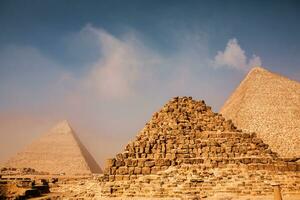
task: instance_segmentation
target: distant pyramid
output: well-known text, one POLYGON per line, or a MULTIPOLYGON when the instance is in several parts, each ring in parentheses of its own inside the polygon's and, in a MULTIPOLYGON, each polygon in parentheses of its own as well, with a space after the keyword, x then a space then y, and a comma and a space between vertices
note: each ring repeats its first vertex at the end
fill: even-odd
POLYGON ((266 143, 270 145, 271 149, 286 157, 300 156, 300 83, 296 82, 277 74, 270 72, 265 69, 258 67, 254 67, 248 74, 224 105, 220 112, 228 119, 232 119, 235 124, 240 128, 251 131, 257 132, 258 136, 262 138, 266 143))
POLYGON ((5 165, 7 166, 20 168, 27 167, 33 168, 38 171, 48 172, 52 174, 64 173, 67 174, 80 174, 101 173, 101 169, 88 151, 80 141, 66 120, 57 125, 46 134, 40 138, 35 141, 25 149, 9 160, 5 165))

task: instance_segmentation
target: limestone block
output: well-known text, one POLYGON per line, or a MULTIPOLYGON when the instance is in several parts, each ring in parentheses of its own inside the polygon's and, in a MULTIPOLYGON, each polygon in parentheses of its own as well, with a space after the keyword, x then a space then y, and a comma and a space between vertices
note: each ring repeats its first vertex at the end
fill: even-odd
POLYGON ((151 160, 149 161, 145 161, 144 166, 147 167, 151 167, 155 165, 156 164, 155 161, 151 160))
POLYGON ((116 159, 114 158, 110 159, 107 159, 106 164, 106 166, 110 168, 111 167, 115 166, 115 163, 116 159))
POLYGON ((142 168, 140 167, 134 167, 134 174, 141 174, 142 172, 142 168))
POLYGON ((124 166, 125 164, 125 162, 121 160, 116 160, 115 163, 116 168, 117 167, 124 166))
MULTIPOLYGON (((123 175, 123 182, 131 180, 130 179, 130 175, 123 175)), ((124 187, 125 189, 130 187, 128 186, 130 185, 125 185, 124 183, 124 187)))
POLYGON ((110 183, 111 182, 115 181, 115 176, 114 175, 110 175, 109 178, 110 183))
POLYGON ((150 153, 150 148, 151 147, 147 146, 145 148, 145 153, 148 154, 150 153))
POLYGON ((138 159, 138 165, 136 166, 140 167, 143 167, 146 160, 147 159, 138 159))
POLYGON ((141 146, 139 148, 139 153, 144 153, 144 148, 145 147, 141 146))
POLYGON ((172 154, 171 153, 167 153, 165 157, 167 159, 171 160, 172 158, 172 154))
POLYGON ((116 155, 116 159, 119 160, 123 160, 123 156, 122 153, 120 153, 116 155))
POLYGON ((115 175, 115 181, 122 181, 123 179, 123 175, 115 175))
POLYGON ((162 169, 161 168, 160 166, 153 166, 151 169, 151 174, 155 174, 162 169))
POLYGON ((135 167, 128 167, 128 174, 131 175, 135 174, 134 171, 135 167))
POLYGON ((151 170, 150 167, 143 167, 142 170, 142 174, 145 175, 150 174, 151 170))
POLYGON ((297 171, 297 163, 289 162, 287 165, 287 170, 290 171, 297 171))
POLYGON ((124 167, 119 167, 117 170, 117 174, 119 174, 123 175, 128 174, 128 167, 122 166, 124 167))
POLYGON ((140 157, 143 158, 147 158, 147 154, 143 153, 142 153, 140 157))
POLYGON ((109 174, 114 175, 116 174, 116 167, 111 167, 110 170, 109 174))
POLYGON ((147 158, 150 159, 154 159, 154 154, 150 153, 152 154, 147 154, 147 158))

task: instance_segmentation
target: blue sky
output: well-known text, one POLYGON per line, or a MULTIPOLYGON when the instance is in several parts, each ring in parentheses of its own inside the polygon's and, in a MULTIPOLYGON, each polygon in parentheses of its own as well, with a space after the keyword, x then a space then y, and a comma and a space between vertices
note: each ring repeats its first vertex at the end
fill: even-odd
POLYGON ((300 25, 300 1, 122 1, 54 1, 7 1, 1 0, 0 5, 0 120, 3 125, 0 129, 1 146, 7 147, 0 155, 0 159, 4 160, 60 120, 68 119, 101 165, 104 159, 118 151, 141 129, 146 121, 172 96, 187 95, 204 100, 217 112, 226 99, 253 65, 259 65, 300 82, 300 25))

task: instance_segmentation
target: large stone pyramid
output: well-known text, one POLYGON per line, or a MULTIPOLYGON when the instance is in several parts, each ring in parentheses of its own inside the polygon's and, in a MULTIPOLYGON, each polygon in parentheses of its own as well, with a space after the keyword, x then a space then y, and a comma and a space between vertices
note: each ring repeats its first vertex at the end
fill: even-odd
POLYGON ((171 100, 158 112, 154 114, 152 118, 139 133, 134 140, 127 145, 124 151, 116 155, 116 157, 108 160, 103 179, 103 194, 109 196, 139 196, 162 197, 178 197, 182 198, 212 196, 224 192, 238 193, 246 195, 251 193, 256 194, 263 194, 272 192, 272 187, 270 181, 281 181, 287 191, 300 191, 300 186, 294 184, 300 182, 299 175, 300 166, 293 160, 286 160, 279 158, 277 154, 271 151, 267 145, 253 133, 247 133, 239 131, 230 120, 226 120, 220 114, 212 112, 211 108, 205 105, 204 101, 196 101, 189 97, 175 98, 171 100))
POLYGON ((239 128, 250 131, 257 132, 258 136, 262 138, 264 142, 270 145, 271 149, 277 152, 282 156, 291 157, 300 157, 300 83, 288 79, 282 76, 273 73, 259 67, 256 67, 252 69, 226 102, 220 112, 228 119, 231 119, 239 128))
POLYGON ((77 175, 96 173, 101 173, 101 169, 88 151, 82 144, 66 120, 57 125, 46 134, 42 136, 22 151, 8 161, 4 166, 20 168, 29 167, 39 171, 47 172, 51 174, 60 174, 77 175))

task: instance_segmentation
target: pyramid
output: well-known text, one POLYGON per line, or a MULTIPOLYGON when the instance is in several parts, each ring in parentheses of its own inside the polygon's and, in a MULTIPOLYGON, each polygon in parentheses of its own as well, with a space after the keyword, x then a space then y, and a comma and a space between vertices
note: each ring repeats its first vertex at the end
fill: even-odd
POLYGON ((88 151, 80 141, 66 120, 57 125, 47 133, 43 135, 22 151, 15 156, 8 160, 8 162, 4 165, 8 167, 13 167, 20 168, 29 167, 34 169, 38 171, 47 172, 51 174, 60 174, 77 175, 96 173, 101 173, 101 169, 88 151))
POLYGON ((258 67, 254 67, 248 74, 226 102, 220 112, 228 119, 232 119, 233 121, 239 128, 250 131, 257 132, 258 136, 263 139, 263 141, 270 145, 271 149, 277 152, 282 156, 287 157, 300 157, 300 83, 296 82, 277 74, 270 72, 265 69, 258 67))
POLYGON ((241 163, 245 162, 249 163, 254 162, 258 159, 277 159, 277 154, 271 151, 268 147, 261 139, 257 138, 255 133, 244 133, 237 129, 230 120, 226 120, 220 114, 212 112, 211 107, 205 105, 204 101, 196 101, 189 97, 180 98, 176 97, 170 101, 158 112, 154 114, 152 118, 140 132, 135 139, 126 146, 124 151, 116 155, 116 157, 107 161, 108 167, 105 172, 112 175, 119 174, 123 175, 128 174, 154 174, 160 170, 165 170, 170 166, 175 166, 183 163, 190 164, 212 164, 204 166, 216 167, 216 166, 228 163, 241 163))
POLYGON ((243 132, 235 127, 231 120, 226 120, 221 114, 215 113, 202 101, 197 101, 189 97, 174 97, 158 112, 154 113, 153 117, 138 134, 135 139, 127 144, 124 151, 107 161, 103 179, 103 194, 107 196, 139 196, 162 197, 179 197, 185 199, 190 195, 197 195, 212 196, 219 192, 243 191, 247 193, 253 191, 260 193, 266 193, 272 190, 271 185, 265 182, 259 183, 256 179, 265 178, 269 180, 289 180, 284 186, 292 191, 300 191, 300 186, 293 186, 294 182, 300 180, 296 172, 300 170, 300 166, 293 160, 287 160, 280 158, 254 133, 243 132), (257 177, 257 170, 268 171, 257 177), (284 179, 277 177, 277 171, 284 175, 284 179), (238 186, 242 181, 244 185, 238 186))

